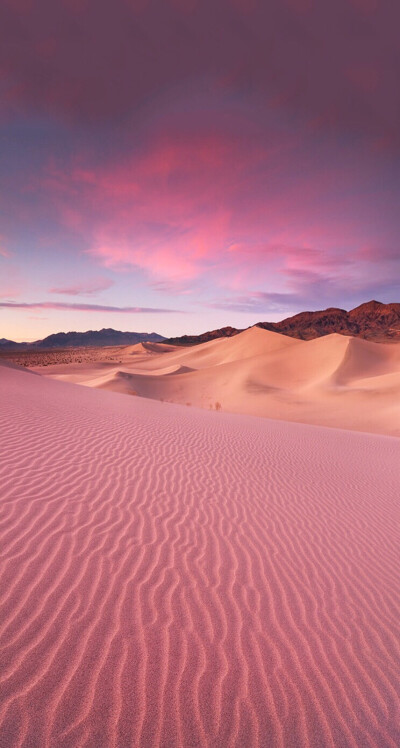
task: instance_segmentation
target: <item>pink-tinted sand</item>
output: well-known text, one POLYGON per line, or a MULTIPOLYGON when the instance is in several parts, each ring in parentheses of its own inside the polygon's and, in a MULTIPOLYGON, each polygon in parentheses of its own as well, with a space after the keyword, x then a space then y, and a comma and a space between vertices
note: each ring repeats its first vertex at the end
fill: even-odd
POLYGON ((196 409, 87 388, 0 366, 0 430, 1 466, 0 746, 32 748, 162 746, 289 746, 296 747, 398 746, 400 741, 399 674, 399 550, 400 440, 393 438, 196 409))
MULTIPOLYGON (((143 343, 118 349, 83 353, 80 362, 67 363, 65 352, 44 353, 42 363, 36 370, 42 374, 62 380, 121 393, 211 409, 218 403, 223 411, 394 436, 400 436, 400 344, 385 344, 334 334, 308 341, 299 340, 254 326, 231 338, 219 338, 196 346, 186 347, 155 343, 143 343), (62 361, 51 364, 58 356, 62 361)), ((34 352, 33 357, 31 366, 38 357, 34 352)))

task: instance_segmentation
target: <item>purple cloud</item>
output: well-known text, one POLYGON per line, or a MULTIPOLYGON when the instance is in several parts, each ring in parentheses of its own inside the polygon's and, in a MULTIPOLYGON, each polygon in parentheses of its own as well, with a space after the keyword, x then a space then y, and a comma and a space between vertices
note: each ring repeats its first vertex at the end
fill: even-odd
POLYGON ((160 308, 140 307, 122 307, 93 304, 46 302, 34 302, 30 303, 20 302, 0 302, 0 308, 23 309, 43 309, 64 310, 93 311, 123 313, 161 313, 165 314, 174 313, 182 313, 182 310, 160 308))
POLYGON ((91 295, 110 288, 115 284, 111 279, 104 278, 102 279, 98 279, 91 282, 83 283, 68 287, 57 287, 49 289, 49 292, 54 294, 78 296, 81 295, 91 295))
POLYGON ((11 253, 2 246, 0 244, 0 256, 7 259, 11 257, 11 253))
POLYGON ((337 0, 331 3, 306 0, 271 0, 264 2, 245 0, 158 0, 137 2, 97 0, 56 3, 52 0, 37 0, 37 2, 3 2, 0 9, 0 66, 4 88, 3 98, 13 110, 30 108, 64 117, 66 121, 112 122, 128 116, 160 95, 170 96, 174 91, 200 89, 219 93, 225 91, 269 101, 273 106, 302 114, 316 130, 328 128, 364 133, 387 143, 398 141, 399 113, 395 93, 399 81, 398 32, 399 10, 396 2, 361 0, 337 0))

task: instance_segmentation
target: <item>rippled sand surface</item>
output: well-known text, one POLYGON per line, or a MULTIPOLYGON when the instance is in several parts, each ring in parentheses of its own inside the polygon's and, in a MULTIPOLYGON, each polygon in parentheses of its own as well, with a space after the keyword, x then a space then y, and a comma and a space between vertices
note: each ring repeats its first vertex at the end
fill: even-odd
POLYGON ((398 439, 190 408, 60 382, 0 365, 0 653, 0 746, 15 747, 238 746, 333 746, 398 746, 399 742, 399 546, 400 444, 398 439))

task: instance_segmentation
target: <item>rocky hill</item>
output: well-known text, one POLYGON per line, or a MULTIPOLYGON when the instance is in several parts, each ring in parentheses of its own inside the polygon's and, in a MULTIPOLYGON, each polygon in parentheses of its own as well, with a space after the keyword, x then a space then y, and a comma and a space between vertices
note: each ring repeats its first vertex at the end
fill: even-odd
POLYGON ((304 312, 275 323, 262 322, 257 325, 263 328, 273 330, 297 338, 308 340, 332 333, 338 333, 377 341, 400 340, 400 303, 385 304, 375 301, 371 301, 361 305, 350 311, 337 308, 329 308, 322 311, 304 312))
MULTIPOLYGON (((318 311, 305 311, 278 322, 258 322, 258 327, 301 339, 307 340, 334 333, 359 337, 377 342, 400 341, 400 303, 392 303, 386 304, 373 300, 348 311, 338 308, 330 308, 318 311)), ((228 326, 198 335, 185 335, 167 339, 156 333, 122 332, 109 328, 98 331, 57 333, 32 343, 17 343, 4 338, 0 338, 0 351, 24 349, 43 349, 129 345, 147 341, 154 342, 164 341, 176 345, 195 345, 222 337, 231 337, 244 330, 228 326)))
MULTIPOLYGON (((349 335, 379 342, 400 340, 400 303, 394 303, 384 304, 374 300, 363 304, 350 311, 338 308, 329 308, 325 310, 302 312, 279 322, 257 322, 258 327, 301 339, 307 340, 334 333, 349 335)), ((178 345, 194 345, 212 340, 218 337, 231 337, 243 330, 230 327, 226 327, 196 336, 184 336, 173 338, 166 341, 178 345)))
POLYGON ((198 335, 185 335, 173 338, 169 338, 166 342, 176 345, 194 345, 209 341, 217 338, 226 337, 231 337, 244 330, 243 329, 239 329, 228 326, 198 335))

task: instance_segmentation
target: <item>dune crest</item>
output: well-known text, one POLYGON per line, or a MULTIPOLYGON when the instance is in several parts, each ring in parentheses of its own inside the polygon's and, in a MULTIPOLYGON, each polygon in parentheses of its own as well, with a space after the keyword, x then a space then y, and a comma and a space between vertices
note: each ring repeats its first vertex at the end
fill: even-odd
POLYGON ((80 367, 52 366, 36 370, 54 377, 94 387, 105 388, 142 397, 169 401, 209 409, 219 402, 223 410, 278 419, 400 436, 400 345, 376 343, 338 334, 333 334, 307 341, 297 339, 259 328, 254 327, 232 337, 215 339, 193 347, 172 346, 162 343, 141 343, 121 351, 119 365, 97 363, 80 367))
POLYGON ((124 354, 137 355, 149 353, 154 353, 158 354, 172 352, 180 347, 164 343, 156 343, 147 341, 143 341, 131 346, 124 347, 124 354))

